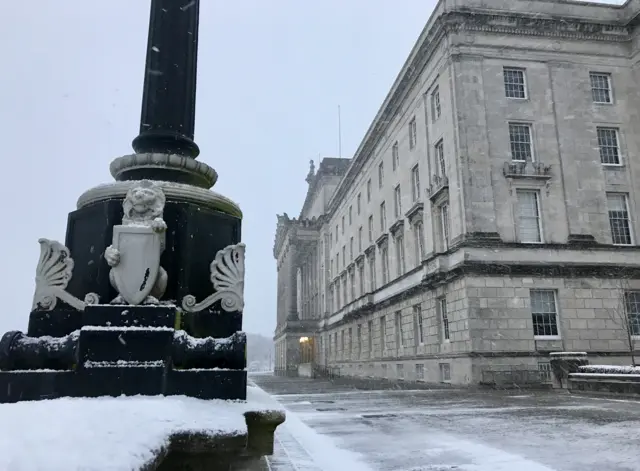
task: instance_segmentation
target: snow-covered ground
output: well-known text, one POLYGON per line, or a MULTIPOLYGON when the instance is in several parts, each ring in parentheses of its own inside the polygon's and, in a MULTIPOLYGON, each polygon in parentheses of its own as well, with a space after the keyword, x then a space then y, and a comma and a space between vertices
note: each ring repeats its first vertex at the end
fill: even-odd
POLYGON ((168 444, 168 438, 172 433, 189 431, 234 434, 246 434, 246 426, 243 413, 248 410, 273 409, 279 407, 266 394, 255 388, 248 388, 248 402, 213 400, 207 401, 184 397, 141 396, 110 398, 65 398, 41 401, 27 401, 14 404, 0 404, 0 471, 125 471, 138 469, 153 458, 157 452, 168 444))
POLYGON ((407 391, 359 391, 333 386, 326 382, 303 379, 276 378, 269 375, 256 375, 251 378, 287 409, 287 421, 277 430, 275 455, 270 459, 271 469, 281 471, 298 469, 333 471, 351 470, 410 471, 625 471, 640 470, 640 403, 632 400, 611 400, 551 392, 474 392, 461 390, 407 391), (314 444, 313 437, 318 433, 325 438, 322 446, 314 444), (336 445, 342 449, 340 457, 334 450, 336 445), (318 462, 318 455, 326 457, 318 462))

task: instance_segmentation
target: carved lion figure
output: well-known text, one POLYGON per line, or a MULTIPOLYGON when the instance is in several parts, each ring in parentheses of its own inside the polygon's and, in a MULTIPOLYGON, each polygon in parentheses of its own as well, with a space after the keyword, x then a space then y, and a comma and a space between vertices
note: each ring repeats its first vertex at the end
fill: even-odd
MULTIPOLYGON (((162 234, 161 249, 164 250, 165 244, 164 234, 167 227, 162 217, 166 199, 163 191, 158 185, 150 181, 142 181, 127 192, 123 205, 123 225, 146 226, 151 227, 154 231, 162 234)), ((160 266, 158 276, 149 297, 145 300, 145 304, 156 304, 165 292, 167 284, 167 272, 160 266)), ((109 246, 105 251, 104 256, 109 266, 114 267, 120 263, 120 252, 114 246, 109 246)), ((125 303, 123 298, 119 295, 111 302, 115 304, 125 303)), ((113 270, 109 275, 112 286, 117 289, 115 285, 113 270)))

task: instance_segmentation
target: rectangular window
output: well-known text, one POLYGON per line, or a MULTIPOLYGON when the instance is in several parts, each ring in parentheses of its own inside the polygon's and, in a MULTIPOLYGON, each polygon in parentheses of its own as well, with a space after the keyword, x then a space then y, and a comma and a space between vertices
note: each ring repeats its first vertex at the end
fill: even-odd
POLYGON ((352 268, 349 273, 350 281, 350 298, 352 301, 356 299, 355 282, 355 272, 353 268, 352 268))
POLYGON ((359 284, 360 296, 364 295, 365 289, 365 279, 364 264, 365 263, 361 262, 358 267, 359 284))
POLYGON ((388 374, 387 368, 388 370, 388 366, 387 364, 383 364, 381 365, 382 371, 382 376, 385 378, 387 378, 388 374))
POLYGON ((357 215, 360 215, 361 213, 361 193, 358 193, 357 198, 357 215))
POLYGON ((531 125, 524 123, 509 123, 509 132, 511 156, 513 161, 524 162, 530 162, 534 161, 533 153, 532 140, 531 125))
POLYGON ((362 352, 362 324, 358 324, 357 327, 357 352, 359 358, 362 352))
POLYGON ((394 189, 394 215, 396 220, 400 218, 402 213, 401 202, 401 192, 400 185, 397 185, 394 189))
POLYGON ((538 243, 542 242, 539 200, 539 193, 535 190, 517 190, 518 222, 518 236, 519 242, 526 243, 538 243))
POLYGON ((618 245, 631 245, 633 240, 630 221, 627 195, 622 193, 608 193, 607 198, 608 212, 613 244, 618 245))
POLYGON ((348 332, 348 347, 349 357, 351 357, 351 355, 353 352, 353 338, 352 329, 353 328, 349 327, 348 332))
POLYGON ((346 267, 346 246, 343 246, 342 249, 342 264, 343 268, 346 267))
POLYGON ((629 332, 633 336, 640 336, 640 291, 631 291, 626 293, 625 294, 625 303, 629 332))
POLYGON ((341 234, 344 235, 345 229, 345 216, 343 215, 341 219, 341 234))
POLYGON ((591 72, 590 77, 593 103, 608 104, 612 103, 612 97, 611 78, 610 74, 591 72))
POLYGON ((384 167, 383 162, 381 162, 378 167, 378 174, 379 184, 379 188, 382 188, 384 183, 384 167))
POLYGON ((346 349, 345 338, 345 330, 342 330, 341 333, 341 342, 342 358, 344 358, 346 349))
POLYGON ((380 206, 380 229, 383 234, 386 230, 387 225, 386 222, 386 211, 385 202, 383 201, 380 206))
POLYGON ((402 316, 401 311, 397 311, 395 314, 395 338, 396 348, 400 348, 403 347, 403 343, 402 320, 402 316))
POLYGON ((417 165, 412 168, 411 174, 412 188, 412 201, 415 202, 419 199, 420 195, 420 187, 419 166, 417 165))
POLYGON ((334 261, 332 258, 330 261, 330 267, 329 278, 331 279, 334 272, 334 261))
POLYGON ((373 321, 369 320, 367 324, 368 333, 367 331, 368 339, 368 348, 369 356, 373 358, 373 321))
POLYGON ((383 285, 385 285, 388 281, 388 267, 389 261, 388 252, 388 248, 386 245, 381 249, 382 281, 383 285))
POLYGON ((336 223, 335 230, 335 237, 336 235, 335 240, 337 244, 339 233, 338 226, 336 223))
POLYGON ((399 363, 397 364, 396 365, 396 373, 397 379, 404 379, 404 365, 400 363, 399 363))
POLYGON ((439 87, 437 85, 433 91, 432 90, 431 96, 432 118, 433 121, 436 121, 441 115, 441 108, 439 91, 439 87))
POLYGON ((612 128, 598 127, 597 132, 598 144, 601 162, 604 165, 621 165, 619 141, 618 136, 618 128, 612 128))
POLYGON ((374 226, 373 215, 370 215, 368 219, 368 239, 370 243, 373 242, 373 234, 374 226))
POLYGON ((404 242, 404 238, 402 235, 398 235, 395 239, 396 254, 397 276, 402 276, 405 272, 405 259, 404 242))
POLYGON ((448 207, 449 208, 448 202, 440 206, 440 215, 441 237, 442 247, 443 251, 447 251, 449 248, 449 240, 450 226, 448 207))
POLYGON ((372 186, 371 179, 368 179, 366 186, 367 196, 367 202, 371 202, 372 186))
POLYGON ((442 363, 440 364, 439 365, 441 382, 450 382, 451 380, 451 372, 450 363, 442 363))
POLYGON ((416 364, 415 367, 416 380, 424 380, 424 364, 416 364))
POLYGON ((362 240, 363 228, 361 225, 358 230, 358 253, 361 253, 362 251, 362 240))
POLYGON ((337 275, 340 271, 339 257, 339 253, 340 252, 336 253, 336 273, 337 275))
POLYGON ((348 214, 349 218, 349 225, 353 224, 352 223, 352 206, 349 206, 348 214))
POLYGON ((506 98, 527 99, 526 93, 525 70, 521 68, 504 67, 503 72, 505 91, 506 98))
POLYGON ((397 140, 393 145, 392 148, 392 171, 396 171, 399 166, 399 148, 397 140))
POLYGON ((442 297, 438 299, 437 304, 440 316, 442 331, 441 329, 442 341, 447 343, 450 339, 450 334, 448 314, 447 307, 447 302, 446 297, 442 297))
POLYGON ((349 249, 350 261, 353 261, 354 255, 354 238, 352 237, 350 238, 350 242, 349 249))
POLYGON ((385 352, 387 348, 386 341, 386 321, 385 316, 381 316, 383 317, 380 317, 380 325, 381 347, 381 352, 385 352))
POLYGON ((424 243, 424 227, 422 221, 418 221, 414 226, 415 246, 415 251, 416 265, 420 264, 422 260, 423 260, 425 256, 424 243))
POLYGON ((368 259, 369 267, 369 291, 372 292, 375 290, 376 286, 376 275, 375 260, 375 256, 372 252, 368 259))
POLYGON ((443 139, 442 139, 436 143, 435 146, 436 171, 438 176, 442 177, 446 176, 446 167, 444 154, 443 139))
POLYGON ((341 293, 339 280, 338 280, 335 285, 336 301, 336 311, 340 309, 342 304, 341 303, 341 293))
POLYGON ((534 333, 534 337, 559 337, 555 296, 555 291, 551 290, 531 290, 530 294, 531 300, 531 307, 534 333))
POLYGON ((415 148, 417 140, 417 126, 415 117, 414 117, 410 120, 409 125, 409 142, 410 150, 413 150, 415 148))
POLYGON ((417 332, 415 333, 416 337, 416 346, 424 343, 424 327, 421 308, 421 304, 416 304, 418 305, 413 306, 413 311, 415 322, 417 332))

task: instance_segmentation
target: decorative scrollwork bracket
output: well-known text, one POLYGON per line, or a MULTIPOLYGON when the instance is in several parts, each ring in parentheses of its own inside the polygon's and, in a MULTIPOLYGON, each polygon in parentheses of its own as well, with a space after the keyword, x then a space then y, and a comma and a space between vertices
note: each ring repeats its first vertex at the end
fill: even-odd
POLYGON ((88 293, 83 301, 73 296, 66 291, 66 287, 72 276, 74 262, 67 247, 58 242, 42 238, 38 241, 41 247, 41 252, 36 271, 36 287, 33 299, 32 310, 40 309, 49 311, 54 309, 59 299, 76 309, 82 311, 88 305, 99 303, 99 296, 94 293, 88 293))
POLYGON ((242 311, 244 306, 245 244, 240 243, 228 246, 217 252, 215 258, 210 265, 211 281, 216 292, 206 298, 202 301, 198 303, 195 297, 191 295, 185 296, 182 301, 182 308, 188 312, 199 312, 209 307, 220 299, 222 309, 228 312, 242 311))

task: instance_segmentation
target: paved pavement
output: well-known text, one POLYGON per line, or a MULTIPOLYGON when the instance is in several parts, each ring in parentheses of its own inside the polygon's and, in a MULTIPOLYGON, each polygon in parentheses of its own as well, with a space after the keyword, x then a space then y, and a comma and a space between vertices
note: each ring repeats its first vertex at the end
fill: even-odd
MULTIPOLYGON (((331 439, 340 448, 353 452, 372 470, 393 471, 640 471, 640 402, 578 396, 548 391, 492 391, 482 392, 459 389, 407 391, 359 391, 344 385, 336 386, 327 381, 277 377, 263 374, 250 377, 256 384, 287 408, 289 417, 294 417, 316 432, 331 439)), ((313 462, 315 458, 293 429, 278 428, 275 455, 270 458, 271 468, 283 471, 294 469, 314 470, 326 469, 313 462)))

